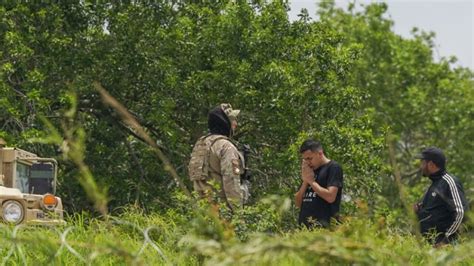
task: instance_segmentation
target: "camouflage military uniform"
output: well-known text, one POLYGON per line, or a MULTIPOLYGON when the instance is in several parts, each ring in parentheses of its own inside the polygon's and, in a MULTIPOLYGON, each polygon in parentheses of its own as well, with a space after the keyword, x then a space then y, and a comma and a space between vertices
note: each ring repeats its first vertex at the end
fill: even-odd
POLYGON ((202 196, 213 196, 209 194, 212 190, 218 189, 216 191, 221 199, 225 199, 228 205, 233 209, 237 206, 242 206, 243 202, 243 195, 241 187, 240 175, 243 171, 243 165, 244 163, 237 149, 231 141, 219 135, 211 135, 206 138, 207 141, 214 142, 210 148, 209 159, 209 178, 205 180, 193 180, 194 190, 196 191, 202 196))
POLYGON ((193 183, 194 190, 202 197, 208 198, 210 200, 215 196, 217 196, 226 202, 231 209, 242 206, 249 196, 248 189, 242 185, 240 175, 243 173, 245 164, 244 159, 234 144, 230 141, 229 137, 232 136, 233 130, 231 127, 231 121, 235 120, 240 110, 233 110, 230 104, 222 104, 210 111, 208 123, 210 134, 202 137, 195 143, 188 168, 190 178, 193 183))

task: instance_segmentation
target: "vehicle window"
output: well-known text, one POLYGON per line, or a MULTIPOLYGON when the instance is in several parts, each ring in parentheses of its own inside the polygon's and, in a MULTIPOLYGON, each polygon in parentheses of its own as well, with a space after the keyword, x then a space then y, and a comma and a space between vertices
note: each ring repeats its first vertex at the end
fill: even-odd
POLYGON ((16 182, 15 187, 19 189, 22 193, 28 193, 29 187, 29 182, 30 170, 30 166, 21 163, 17 163, 16 174, 16 182))
POLYGON ((29 181, 29 192, 34 194, 38 194, 53 193, 54 175, 54 165, 50 163, 37 163, 32 165, 31 172, 31 177, 29 181))

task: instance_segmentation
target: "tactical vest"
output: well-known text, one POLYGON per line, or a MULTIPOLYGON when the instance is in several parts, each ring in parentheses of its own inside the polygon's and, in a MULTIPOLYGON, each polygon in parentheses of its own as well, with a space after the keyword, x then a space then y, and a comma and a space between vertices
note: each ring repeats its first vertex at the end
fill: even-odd
POLYGON ((210 159, 211 147, 216 141, 222 139, 230 139, 222 135, 205 135, 198 140, 195 145, 191 154, 191 158, 188 167, 188 173, 191 181, 202 181, 209 180, 210 176, 210 159))

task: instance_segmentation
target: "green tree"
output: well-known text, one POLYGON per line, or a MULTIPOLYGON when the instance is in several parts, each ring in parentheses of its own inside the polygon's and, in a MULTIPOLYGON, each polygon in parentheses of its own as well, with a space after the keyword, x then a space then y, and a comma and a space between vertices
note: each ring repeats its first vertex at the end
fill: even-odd
MULTIPOLYGON (((469 194, 473 178, 472 172, 468 169, 474 155, 472 142, 474 125, 472 121, 474 109, 473 73, 467 68, 453 67, 454 58, 441 58, 439 62, 434 62, 433 55, 435 33, 420 32, 414 27, 412 38, 406 39, 394 33, 392 29, 393 21, 385 17, 388 7, 385 3, 373 4, 360 8, 352 4, 347 11, 335 7, 331 0, 321 4, 318 14, 322 24, 343 35, 345 47, 361 45, 360 55, 351 69, 351 85, 364 89, 365 95, 361 107, 367 111, 373 110, 375 119, 373 124, 375 133, 382 128, 390 128, 396 140, 396 155, 401 168, 404 182, 411 186, 421 181, 429 182, 421 178, 417 170, 419 162, 413 158, 425 146, 437 146, 445 150, 448 160, 448 169, 462 179, 469 194)), ((386 180, 384 194, 398 197, 390 184, 391 180, 386 180)), ((414 193, 419 197, 422 192, 418 188, 414 193)))

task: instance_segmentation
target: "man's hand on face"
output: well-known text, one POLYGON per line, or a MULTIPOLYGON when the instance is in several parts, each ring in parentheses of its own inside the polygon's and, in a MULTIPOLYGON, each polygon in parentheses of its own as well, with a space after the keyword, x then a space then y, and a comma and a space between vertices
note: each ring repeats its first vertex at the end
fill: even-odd
POLYGON ((314 172, 313 170, 308 164, 305 160, 302 161, 301 170, 301 175, 302 181, 308 184, 311 184, 313 181, 314 183, 314 172))

